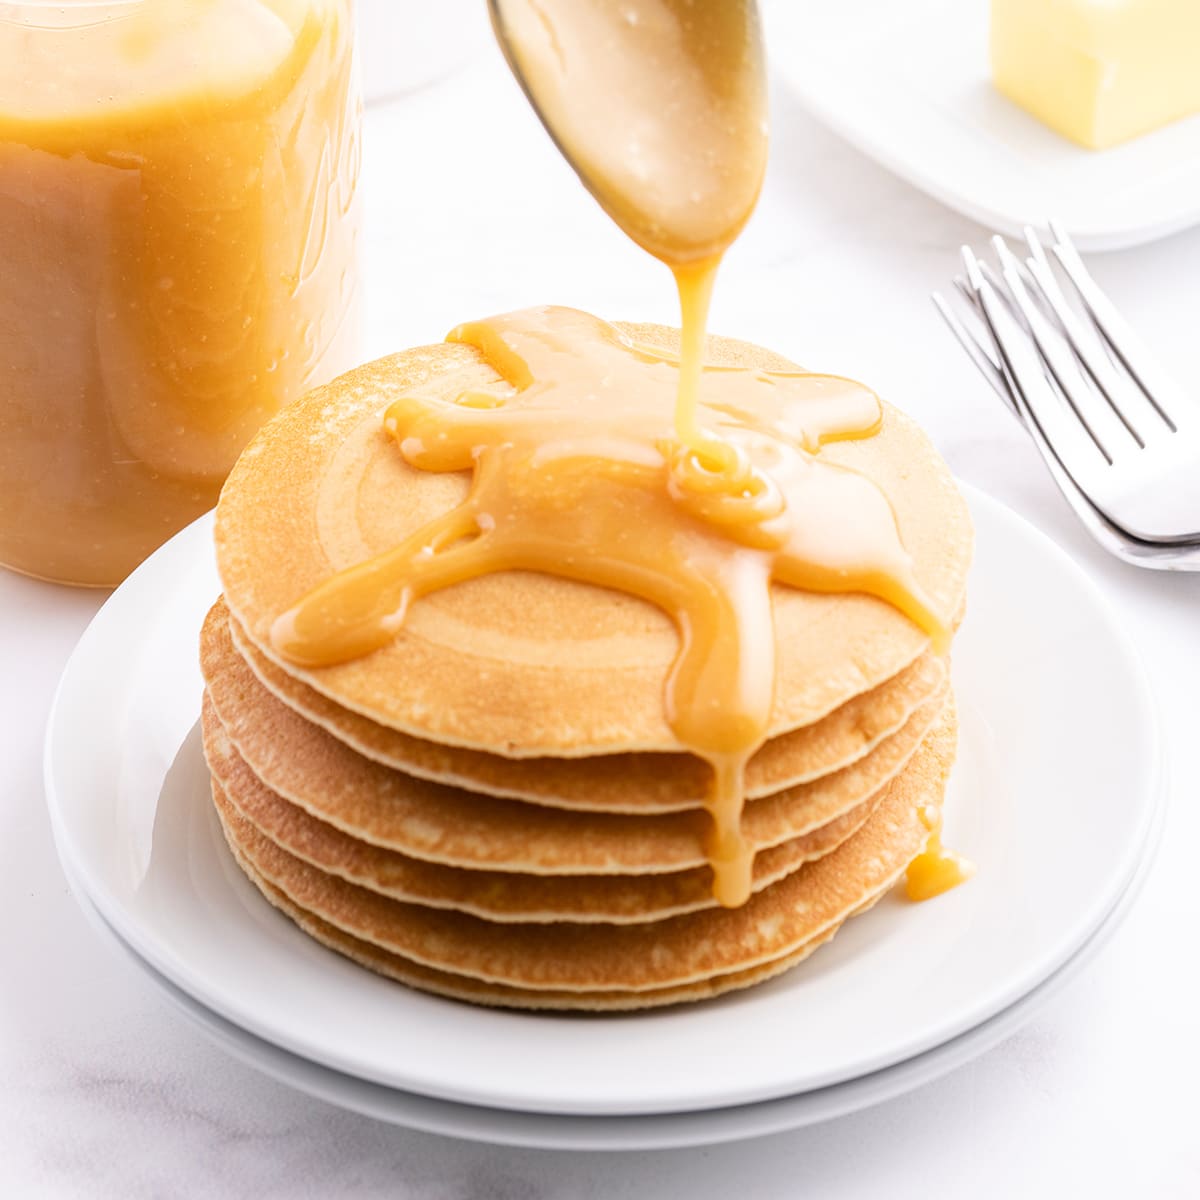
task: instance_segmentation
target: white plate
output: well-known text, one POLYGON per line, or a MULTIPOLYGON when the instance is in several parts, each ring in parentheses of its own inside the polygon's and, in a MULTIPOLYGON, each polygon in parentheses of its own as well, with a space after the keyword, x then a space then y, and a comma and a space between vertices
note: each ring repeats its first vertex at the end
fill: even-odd
POLYGON ((202 614, 217 589, 207 519, 188 528, 141 567, 97 615, 65 671, 46 736, 47 793, 59 852, 89 899, 142 958, 208 1009, 277 1046, 349 1075, 428 1096, 497 1108, 564 1114, 683 1112, 757 1102, 843 1082, 915 1056, 982 1023, 1049 978, 1103 922, 1144 854, 1158 787, 1159 750, 1151 702, 1135 653, 1088 578, 1048 540, 994 501, 968 489, 979 537, 968 615, 955 647, 955 676, 962 721, 961 755, 948 804, 949 838, 980 865, 977 879, 938 900, 914 907, 894 897, 854 922, 804 967, 766 985, 707 1004, 645 1014, 596 1019, 487 1011, 407 991, 323 950, 267 905, 231 862, 216 827, 194 726, 200 691, 195 645, 202 614))
POLYGON ((1134 879, 1097 930, 1059 970, 1011 1006, 966 1033, 912 1059, 845 1083, 757 1104, 679 1114, 594 1117, 523 1113, 437 1100, 370 1083, 316 1064, 255 1037, 205 1008, 142 960, 81 895, 78 902, 95 927, 129 957, 187 1019, 234 1057, 284 1083, 326 1101, 389 1123, 439 1134, 504 1145, 566 1150, 615 1151, 650 1150, 719 1144, 817 1124, 889 1100, 932 1081, 995 1046, 1025 1022, 1090 961, 1120 923, 1139 892, 1157 847, 1165 808, 1160 799, 1147 852, 1134 879))
POLYGON ((807 108, 854 146, 921 190, 990 227, 1018 235, 1024 224, 1044 225, 1047 217, 1059 217, 1082 250, 1108 250, 1156 239, 1200 221, 1200 117, 1188 118, 1107 151, 1088 151, 1057 135, 992 88, 988 56, 988 4, 983 0, 838 0, 773 0, 764 6, 771 66, 785 78, 807 108))

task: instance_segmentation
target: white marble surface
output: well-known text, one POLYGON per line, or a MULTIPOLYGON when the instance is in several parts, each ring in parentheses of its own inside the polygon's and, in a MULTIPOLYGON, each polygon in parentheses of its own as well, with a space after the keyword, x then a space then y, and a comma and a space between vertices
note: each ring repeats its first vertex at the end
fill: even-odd
MULTIPOLYGON (((262 1077, 207 1042, 85 924, 55 861, 42 795, 40 745, 55 678, 102 596, 0 576, 0 1197, 404 1196, 423 1200, 645 1197, 923 1197, 948 1191, 973 1197, 1200 1194, 1194 1081, 1200 1067, 1194 854, 1200 831, 1195 741, 1200 722, 1200 577, 1154 577, 1105 559, 1079 532, 1020 433, 953 348, 926 297, 955 270, 959 242, 983 243, 986 232, 903 185, 822 130, 777 86, 773 95, 773 162, 759 213, 723 271, 712 326, 770 345, 815 368, 861 376, 928 426, 955 471, 1036 522, 1089 571, 1121 612, 1142 650, 1159 703, 1172 765, 1167 829, 1155 869, 1134 912, 1099 958, 1017 1036, 937 1083, 858 1115, 801 1131, 712 1149, 615 1155, 506 1150, 410 1132, 331 1108, 262 1077)), ((460 319, 542 302, 572 303, 612 317, 674 321, 668 275, 621 239, 558 161, 492 50, 486 46, 453 75, 368 114, 369 353, 436 339, 460 319)), ((1187 382, 1200 385, 1192 358, 1200 273, 1200 231, 1094 262, 1096 271, 1187 382)), ((1087 853, 1087 796, 1079 796, 1080 844, 1065 851, 1087 853)), ((1037 588, 1037 579, 1013 579, 1013 588, 1037 588)))

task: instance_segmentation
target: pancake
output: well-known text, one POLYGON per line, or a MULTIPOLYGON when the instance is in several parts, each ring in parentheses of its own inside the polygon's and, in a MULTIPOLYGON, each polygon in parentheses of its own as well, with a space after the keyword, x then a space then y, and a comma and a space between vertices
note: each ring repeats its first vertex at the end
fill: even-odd
MULTIPOLYGON (((265 688, 307 721, 316 724, 366 757, 421 778, 489 794, 567 808, 615 812, 674 811, 702 807, 711 772, 704 762, 688 753, 609 754, 583 759, 516 759, 422 740, 381 725, 340 706, 285 671, 259 651, 229 617, 222 599, 208 615, 201 636, 201 658, 206 676, 219 673, 231 654, 239 653, 265 688)), ((907 668, 872 691, 856 697, 812 725, 775 737, 758 750, 746 767, 746 796, 758 797, 829 774, 861 758, 898 729, 921 703, 932 698, 942 688, 946 671, 944 662, 928 651, 907 668)))
MULTIPOLYGON (((295 905, 285 893, 261 876, 224 831, 235 861, 268 901, 317 942, 366 968, 402 984, 446 998, 483 1006, 533 1010, 596 1012, 619 1012, 653 1008, 708 999, 764 982, 794 966, 832 938, 839 927, 835 926, 789 955, 754 968, 688 984, 633 993, 611 992, 569 993, 550 990, 532 991, 487 982, 435 970, 351 935, 295 905)), ((883 895, 885 888, 863 907, 868 908, 883 895)))
MULTIPOLYGON (((222 813, 236 812, 269 840, 311 866, 393 899, 469 913, 484 919, 507 922, 637 923, 716 907, 709 867, 670 874, 632 876, 544 876, 453 868, 428 863, 355 839, 287 802, 263 785, 236 754, 218 762, 213 775, 214 802, 222 813)), ((843 816, 806 835, 763 852, 755 860, 752 889, 758 892, 805 864, 832 851, 860 828, 882 798, 883 790, 843 816)))
MULTIPOLYGON (((420 471, 407 465, 381 427, 384 407, 415 387, 451 394, 496 383, 497 376, 472 347, 441 343, 383 359, 352 372, 292 404, 253 441, 229 477, 216 515, 217 558, 229 608, 253 646, 293 676, 345 708, 409 736, 516 758, 680 749, 663 711, 663 682, 679 647, 675 627, 660 610, 633 597, 552 576, 520 571, 499 572, 448 588, 415 603, 394 640, 374 653, 334 666, 306 670, 281 661, 268 639, 272 622, 303 595, 338 571, 388 549, 462 501, 468 476, 420 471)), ((778 586, 771 590, 778 651, 775 697, 768 733, 773 736, 807 726, 896 675, 927 650, 929 638, 888 603, 863 594, 823 594, 778 586)), ((886 405, 882 431, 874 437, 825 445, 822 459, 860 470, 876 481, 888 497, 922 589, 939 612, 960 612, 971 545, 969 517, 945 465, 913 421, 886 405)), ((749 345, 712 339, 708 358, 718 364, 796 371, 794 365, 749 345)), ((676 333, 652 327, 624 327, 636 341, 673 350, 676 333)))
POLYGON ((316 869, 271 842, 231 806, 219 811, 229 842, 260 878, 280 891, 294 907, 353 938, 448 975, 537 992, 555 992, 554 1006, 570 1007, 574 993, 648 993, 698 983, 720 989, 720 977, 771 965, 804 950, 889 887, 929 839, 929 809, 939 810, 954 753, 956 725, 952 706, 947 705, 929 736, 859 831, 830 853, 759 892, 740 908, 709 910, 638 925, 587 925, 575 923, 501 925, 459 912, 447 912, 389 899, 316 869))
MULTIPOLYGON (((220 778, 234 750, 267 787, 304 811, 354 837, 423 860, 449 866, 551 875, 646 874, 675 872, 705 865, 709 818, 703 810, 647 815, 576 812, 487 796, 417 779, 361 756, 323 730, 308 723, 264 689, 239 658, 208 679, 202 714, 206 751, 212 771, 220 778)), ((839 772, 747 803, 741 820, 746 839, 758 851, 803 836, 841 816, 874 795, 906 765, 941 712, 946 687, 872 752, 839 772)))
MULTIPOLYGON (((876 433, 874 398, 857 384, 851 401, 825 383, 764 377, 794 366, 754 346, 712 339, 708 361, 758 373, 727 377, 737 403, 716 386, 705 420, 730 416, 766 474, 725 474, 710 497, 709 462, 686 437, 665 441, 658 413, 673 397, 673 372, 586 314, 548 308, 484 322, 463 338, 371 363, 302 398, 259 433, 229 477, 216 516, 216 554, 224 591, 202 630, 203 737, 216 813, 237 862, 265 897, 318 940, 378 972, 439 994, 508 1007, 615 1010, 695 1000, 765 979, 799 961, 885 892, 936 833, 957 730, 944 653, 963 602, 972 535, 965 506, 944 464, 912 421, 885 404, 876 433), (616 451, 609 415, 593 410, 598 395, 624 400, 630 429, 616 451), (564 389, 543 412, 535 383, 564 389), (743 545, 717 527, 754 524, 743 545), (469 341, 506 366, 507 385, 469 341), (561 570, 629 592, 567 580, 561 570), (742 385, 759 390, 740 408, 742 385)), ((625 326, 640 346, 674 351, 674 331, 625 326)))

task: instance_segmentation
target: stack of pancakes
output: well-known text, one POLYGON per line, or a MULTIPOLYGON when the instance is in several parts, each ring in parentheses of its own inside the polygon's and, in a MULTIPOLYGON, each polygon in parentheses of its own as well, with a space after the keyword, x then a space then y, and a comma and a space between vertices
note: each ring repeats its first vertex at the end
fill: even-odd
MULTIPOLYGON (((381 413, 412 387, 459 389, 496 378, 471 347, 438 344, 370 364, 299 401, 263 430, 234 469, 217 512, 217 552, 224 592, 203 630, 204 739, 217 811, 236 861, 270 901, 321 942, 380 973, 425 990, 480 1003, 530 1008, 628 1009, 703 998, 766 979, 799 961, 887 891, 926 843, 940 807, 956 739, 947 668, 918 629, 888 604, 872 598, 775 588, 776 692, 769 739, 748 765, 743 830, 756 849, 751 899, 734 910, 717 906, 706 860, 708 766, 679 748, 663 711, 663 683, 677 649, 676 629, 659 610, 627 595, 541 574, 509 572, 478 578, 419 600, 389 646, 343 664, 313 669, 287 662, 271 647, 271 624, 300 597, 338 571, 382 552, 462 500, 470 478, 414 471, 383 432, 381 413)), ((960 612, 970 548, 969 517, 944 465, 914 423, 889 408, 879 436, 824 447, 822 456, 869 473, 889 496, 920 584, 942 612, 960 612)), ((762 350, 713 339, 708 356, 720 364, 796 370, 762 350)), ((637 340, 670 348, 671 332, 637 327, 637 340)))

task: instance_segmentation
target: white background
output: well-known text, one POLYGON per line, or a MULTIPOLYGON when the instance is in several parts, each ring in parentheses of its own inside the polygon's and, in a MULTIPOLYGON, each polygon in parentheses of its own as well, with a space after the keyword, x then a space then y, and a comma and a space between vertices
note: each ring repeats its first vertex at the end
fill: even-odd
MULTIPOLYGON (((1129 920, 1094 963, 1013 1039, 941 1081, 880 1107, 807 1130, 707 1150, 611 1155, 504 1150, 409 1132, 334 1109, 265 1079, 209 1044, 82 920, 56 863, 41 793, 40 742, 56 676, 103 595, 60 589, 0 572, 0 1197, 188 1196, 489 1198, 838 1197, 1200 1195, 1194 1080, 1200 1067, 1196 847, 1200 842, 1196 741, 1200 734, 1200 577, 1146 575, 1104 558, 1075 526, 1021 433, 959 355, 926 298, 955 271, 959 243, 983 244, 988 233, 900 183, 816 125, 778 82, 772 92, 773 159, 760 210, 722 272, 712 329, 766 344, 815 369, 859 376, 924 422, 956 472, 1034 521, 1090 572, 1116 606, 1142 650, 1161 711, 1172 779, 1166 832, 1154 872, 1129 920)), ((612 318, 675 321, 669 277, 612 229, 552 150, 482 30, 460 37, 454 55, 404 57, 403 4, 391 28, 373 35, 366 143, 368 355, 439 339, 458 321, 536 303, 570 303, 612 318)), ((1200 230, 1092 262, 1095 271, 1180 376, 1195 389, 1200 373, 1193 361, 1200 282, 1200 230)), ((1062 853, 1087 853, 1087 796, 1079 796, 1080 841, 1062 853)), ((481 5, 454 6, 462 21, 482 23, 481 5)), ((1013 589, 1037 589, 1037 579, 1012 579, 1013 589)))

